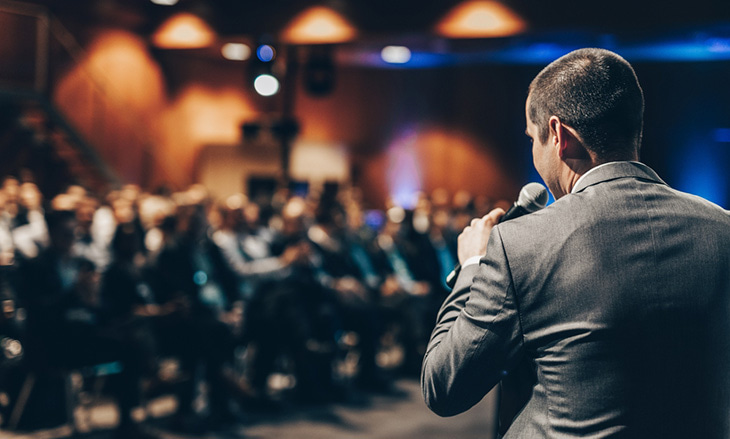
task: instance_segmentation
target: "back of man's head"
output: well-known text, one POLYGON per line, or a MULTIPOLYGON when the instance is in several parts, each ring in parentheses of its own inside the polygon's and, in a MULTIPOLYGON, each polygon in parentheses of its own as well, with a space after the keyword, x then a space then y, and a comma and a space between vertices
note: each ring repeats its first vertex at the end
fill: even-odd
POLYGON ((642 136, 644 100, 642 91, 635 73, 630 64, 617 54, 603 49, 588 48, 574 51, 551 63, 537 75, 530 85, 528 114, 531 122, 538 126, 540 143, 545 143, 549 134, 548 120, 552 116, 557 116, 566 125, 576 130, 586 148, 603 161, 624 159, 635 156, 639 150, 642 136))

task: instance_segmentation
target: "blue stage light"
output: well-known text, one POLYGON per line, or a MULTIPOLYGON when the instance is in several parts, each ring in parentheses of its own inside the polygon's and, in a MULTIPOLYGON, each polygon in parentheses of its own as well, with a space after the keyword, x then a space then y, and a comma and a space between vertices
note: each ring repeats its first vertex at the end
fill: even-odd
POLYGON ((258 47, 256 53, 259 60, 263 62, 269 62, 274 59, 276 55, 276 51, 272 46, 264 44, 258 47))
POLYGON ((720 143, 707 140, 690 142, 677 156, 677 160, 675 164, 675 184, 677 189, 700 196, 714 203, 727 208, 728 204, 728 178, 725 165, 727 157, 727 147, 720 143))
POLYGON ((719 143, 730 143, 730 128, 719 128, 715 130, 714 135, 714 140, 719 143))

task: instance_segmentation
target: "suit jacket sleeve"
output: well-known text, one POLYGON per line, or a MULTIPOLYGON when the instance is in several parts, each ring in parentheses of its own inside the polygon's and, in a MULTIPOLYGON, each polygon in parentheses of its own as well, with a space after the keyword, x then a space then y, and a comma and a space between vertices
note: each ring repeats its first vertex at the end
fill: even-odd
POLYGON ((427 406, 439 416, 451 416, 464 412, 480 401, 518 358, 522 349, 523 340, 518 309, 513 284, 499 231, 496 227, 492 232, 485 257, 481 259, 480 264, 466 267, 461 273, 451 294, 447 297, 438 314, 436 326, 432 334, 423 363, 421 379, 422 390, 427 406))

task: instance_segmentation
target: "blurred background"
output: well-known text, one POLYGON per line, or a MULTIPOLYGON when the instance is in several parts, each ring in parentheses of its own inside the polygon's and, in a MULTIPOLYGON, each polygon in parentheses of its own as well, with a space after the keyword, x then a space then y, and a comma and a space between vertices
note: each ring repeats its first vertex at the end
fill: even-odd
POLYGON ((729 5, 717 0, 642 2, 623 0, 594 2, 517 0, 500 2, 335 1, 247 1, 139 0, 3 2, 2 79, 6 126, 19 117, 32 132, 31 144, 3 139, 2 175, 23 168, 37 170, 39 182, 50 195, 68 182, 86 180, 95 187, 134 183, 148 189, 167 184, 180 189, 193 182, 203 183, 217 196, 268 189, 285 178, 292 183, 342 182, 362 187, 366 202, 382 208, 389 198, 412 208, 417 191, 464 190, 494 198, 513 199, 521 185, 534 177, 524 129, 523 106, 528 82, 544 65, 574 48, 592 46, 613 49, 634 64, 647 97, 643 159, 671 184, 727 206, 727 148, 730 135, 727 77, 730 54, 729 5), (262 73, 261 87, 275 87, 258 93, 253 85, 262 73))
POLYGON ((164 418, 152 431, 195 435, 218 431, 222 423, 266 437, 482 437, 495 426, 492 408, 482 408, 457 423, 437 423, 422 405, 417 386, 418 368, 437 308, 449 290, 442 281, 456 261, 455 238, 468 221, 496 206, 509 207, 524 183, 541 180, 533 168, 529 140, 525 135, 524 105, 529 82, 549 62, 579 47, 602 47, 619 53, 634 65, 646 98, 642 159, 669 184, 728 208, 730 199, 730 2, 723 0, 668 1, 408 0, 76 0, 0 1, 0 291, 3 309, 0 325, 0 433, 19 434, 70 423, 72 432, 95 433, 89 425, 91 402, 109 394, 115 416, 101 415, 102 432, 140 438, 141 431, 116 429, 164 418), (359 426, 326 431, 296 421, 279 431, 283 414, 308 413, 327 420, 336 415, 359 426), (217 401, 222 382, 239 392, 217 401), (312 404, 334 403, 337 409, 309 412, 312 404), (100 346, 112 347, 106 355, 85 355, 100 346), (131 384, 142 396, 123 392, 131 384), (179 344, 180 333, 193 342, 179 344))

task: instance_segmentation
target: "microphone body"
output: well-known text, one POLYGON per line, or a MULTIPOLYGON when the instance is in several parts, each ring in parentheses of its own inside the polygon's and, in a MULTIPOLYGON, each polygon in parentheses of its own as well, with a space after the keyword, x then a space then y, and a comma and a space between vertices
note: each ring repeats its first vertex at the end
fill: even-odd
POLYGON ((500 218, 499 223, 500 223, 531 213, 531 212, 526 209, 515 202, 512 207, 506 211, 504 215, 500 218))
MULTIPOLYGON (((532 182, 525 185, 521 190, 518 199, 513 205, 500 219, 498 224, 527 214, 532 213, 545 207, 548 200, 548 194, 547 190, 542 184, 532 182)), ((458 263, 455 268, 450 272, 445 281, 449 288, 453 288, 462 266, 458 263)))

